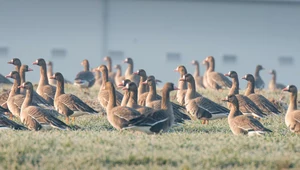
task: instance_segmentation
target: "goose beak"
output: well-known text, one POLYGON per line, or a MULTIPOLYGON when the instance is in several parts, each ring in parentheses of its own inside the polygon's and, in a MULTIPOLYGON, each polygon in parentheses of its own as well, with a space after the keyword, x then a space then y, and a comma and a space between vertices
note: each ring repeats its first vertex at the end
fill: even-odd
POLYGON ((138 72, 133 72, 134 75, 138 75, 138 72))
POLYGON ((245 76, 240 79, 245 79, 246 81, 246 76, 245 76))
POLYGON ((181 78, 180 77, 179 81, 187 81, 185 79, 181 78))
POLYGON ((39 63, 36 61, 32 63, 34 64, 32 65, 37 65, 39 63))
POLYGON ((228 99, 223 99, 220 101, 228 102, 228 99))
POLYGON ((125 84, 122 83, 118 84, 118 87, 124 87, 124 85, 125 84))
POLYGON ((142 82, 143 85, 147 85, 147 79, 146 81, 142 82))
POLYGON ((174 86, 174 90, 180 90, 178 87, 174 86))
POLYGON ((127 89, 129 88, 125 87, 121 90, 129 90, 127 89))
POLYGON ((224 76, 229 76, 229 74, 227 73, 225 73, 224 76))
POLYGON ((54 76, 50 76, 49 79, 55 79, 55 77, 54 76))
POLYGON ((29 67, 27 71, 32 71, 34 70, 30 68, 29 67))
POLYGON ((288 91, 288 88, 286 87, 281 90, 283 91, 288 91))
POLYGON ((11 78, 11 77, 10 73, 9 75, 6 75, 5 78, 11 78))
POLYGON ((18 86, 18 88, 25 88, 23 87, 25 86, 22 85, 18 86))
POLYGON ((6 62, 9 64, 13 64, 13 61, 8 61, 10 62, 6 62))

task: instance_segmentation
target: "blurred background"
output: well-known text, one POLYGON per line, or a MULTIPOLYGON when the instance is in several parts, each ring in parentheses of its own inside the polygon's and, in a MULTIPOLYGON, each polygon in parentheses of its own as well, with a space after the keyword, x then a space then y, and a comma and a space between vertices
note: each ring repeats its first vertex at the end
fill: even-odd
MULTIPOLYGON (((268 74, 270 69, 277 69, 277 82, 300 85, 298 74, 300 70, 298 57, 300 52, 300 0, 25 0, 0 0, 0 49, 1 73, 6 76, 14 67, 6 63, 14 57, 20 58, 23 64, 28 64, 34 71, 27 74, 27 80, 37 82, 39 78, 39 67, 31 65, 35 60, 42 57, 54 62, 54 71, 61 71, 66 78, 73 81, 75 76, 82 68, 80 62, 85 58, 89 60, 92 68, 104 63, 102 58, 107 55, 111 56, 114 64, 121 63, 124 58, 129 57, 133 58, 135 63, 135 69, 144 68, 150 74, 154 75, 165 82, 170 81, 177 82, 179 75, 172 71, 179 65, 185 65, 189 72, 194 72, 194 67, 190 64, 193 59, 201 61, 208 55, 213 55, 216 59, 216 71, 226 73, 231 70, 237 71, 240 77, 248 73, 253 73, 257 64, 261 64, 266 69, 260 74, 267 85, 272 76, 268 74)), ((240 81, 242 90, 247 82, 240 81)), ((205 69, 201 64, 201 74, 205 69)), ((124 71, 127 65, 121 64, 124 71)))

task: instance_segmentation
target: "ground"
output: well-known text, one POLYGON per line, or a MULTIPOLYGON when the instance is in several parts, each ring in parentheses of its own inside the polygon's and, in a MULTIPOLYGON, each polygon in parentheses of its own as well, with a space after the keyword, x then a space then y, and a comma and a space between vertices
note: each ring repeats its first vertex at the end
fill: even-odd
MULTIPOLYGON (((262 120, 263 125, 273 131, 273 133, 263 136, 258 137, 234 136, 230 130, 226 119, 210 121, 209 125, 202 125, 200 121, 188 122, 181 126, 175 127, 168 133, 156 135, 149 135, 124 131, 120 132, 113 129, 103 116, 95 115, 79 117, 75 123, 83 129, 71 131, 63 131, 57 130, 33 132, 31 131, 0 131, 0 169, 222 169, 287 169, 289 168, 300 169, 300 143, 299 136, 291 133, 284 124, 284 113, 278 116, 274 115, 262 120)), ((98 105, 96 101, 97 88, 91 89, 90 96, 85 95, 80 91, 75 88, 67 86, 66 92, 76 94, 98 110, 98 105)), ((200 91, 206 96, 217 102, 226 106, 226 103, 222 103, 220 99, 226 97, 227 90, 218 93, 211 91, 200 91)), ((287 97, 284 101, 288 101, 288 93, 281 94, 280 92, 272 93, 263 91, 262 94, 269 98, 279 99, 282 95, 287 97)))

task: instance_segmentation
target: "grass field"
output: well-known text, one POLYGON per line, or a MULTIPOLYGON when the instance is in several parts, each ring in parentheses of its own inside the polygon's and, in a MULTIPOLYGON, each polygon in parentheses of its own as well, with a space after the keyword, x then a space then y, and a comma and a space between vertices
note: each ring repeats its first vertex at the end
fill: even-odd
MULTIPOLYGON (((300 169, 300 141, 298 136, 289 132, 284 123, 284 114, 277 116, 271 116, 261 121, 265 126, 273 131, 273 133, 259 137, 235 136, 232 134, 227 123, 227 119, 211 121, 209 125, 202 125, 200 121, 192 122, 186 122, 186 124, 174 128, 168 133, 157 135, 149 135, 129 132, 125 131, 119 132, 113 129, 103 116, 89 116, 81 117, 76 120, 75 124, 83 128, 75 131, 61 131, 57 130, 33 132, 29 131, 0 131, 0 169, 287 169, 289 168, 300 169)), ((96 101, 97 92, 96 88, 92 89, 90 96, 83 95, 80 91, 72 87, 68 87, 65 92, 72 92, 90 103, 89 104, 98 109, 99 106, 96 101)), ((202 93, 220 104, 220 99, 225 97, 228 91, 224 91, 220 93, 205 91, 202 93)), ((280 92, 273 94, 266 92, 262 93, 269 97, 279 98, 280 92)), ((288 96, 288 92, 283 95, 288 96)))

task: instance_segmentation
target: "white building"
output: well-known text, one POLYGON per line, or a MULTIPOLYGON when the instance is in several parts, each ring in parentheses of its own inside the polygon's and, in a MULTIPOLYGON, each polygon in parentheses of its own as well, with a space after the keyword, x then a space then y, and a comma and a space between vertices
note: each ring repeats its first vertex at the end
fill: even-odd
MULTIPOLYGON (((54 70, 62 72, 66 78, 73 80, 77 72, 82 69, 80 63, 83 58, 89 59, 92 67, 101 65, 103 56, 109 54, 118 59, 114 64, 121 61, 119 57, 132 57, 135 62, 135 69, 142 68, 160 79, 167 81, 177 81, 179 74, 172 72, 177 65, 185 64, 190 72, 194 71, 190 63, 194 59, 202 61, 206 56, 211 55, 215 56, 217 62, 215 70, 224 73, 235 69, 241 76, 247 73, 253 73, 256 65, 261 63, 267 70, 261 74, 267 84, 271 76, 267 74, 268 70, 275 68, 278 73, 278 81, 287 84, 300 84, 297 74, 290 74, 291 71, 296 73, 300 71, 298 58, 300 46, 300 1, 250 0, 210 0, 77 0, 16 0, 12 1, 0 0, 0 55, 1 67, 0 72, 5 75, 14 68, 10 65, 6 64, 12 57, 19 57, 23 63, 31 66, 35 71, 29 74, 27 79, 37 83, 39 74, 37 66, 32 66, 32 62, 41 57, 54 62, 54 70), (223 59, 224 55, 236 56, 236 62, 227 64, 223 59), (171 61, 167 60, 167 53, 175 53, 181 59, 171 61), (280 64, 279 57, 286 57, 290 59, 286 64, 280 64)), ((202 74, 205 68, 201 67, 202 74)), ((122 64, 123 68, 127 65, 122 64)))

